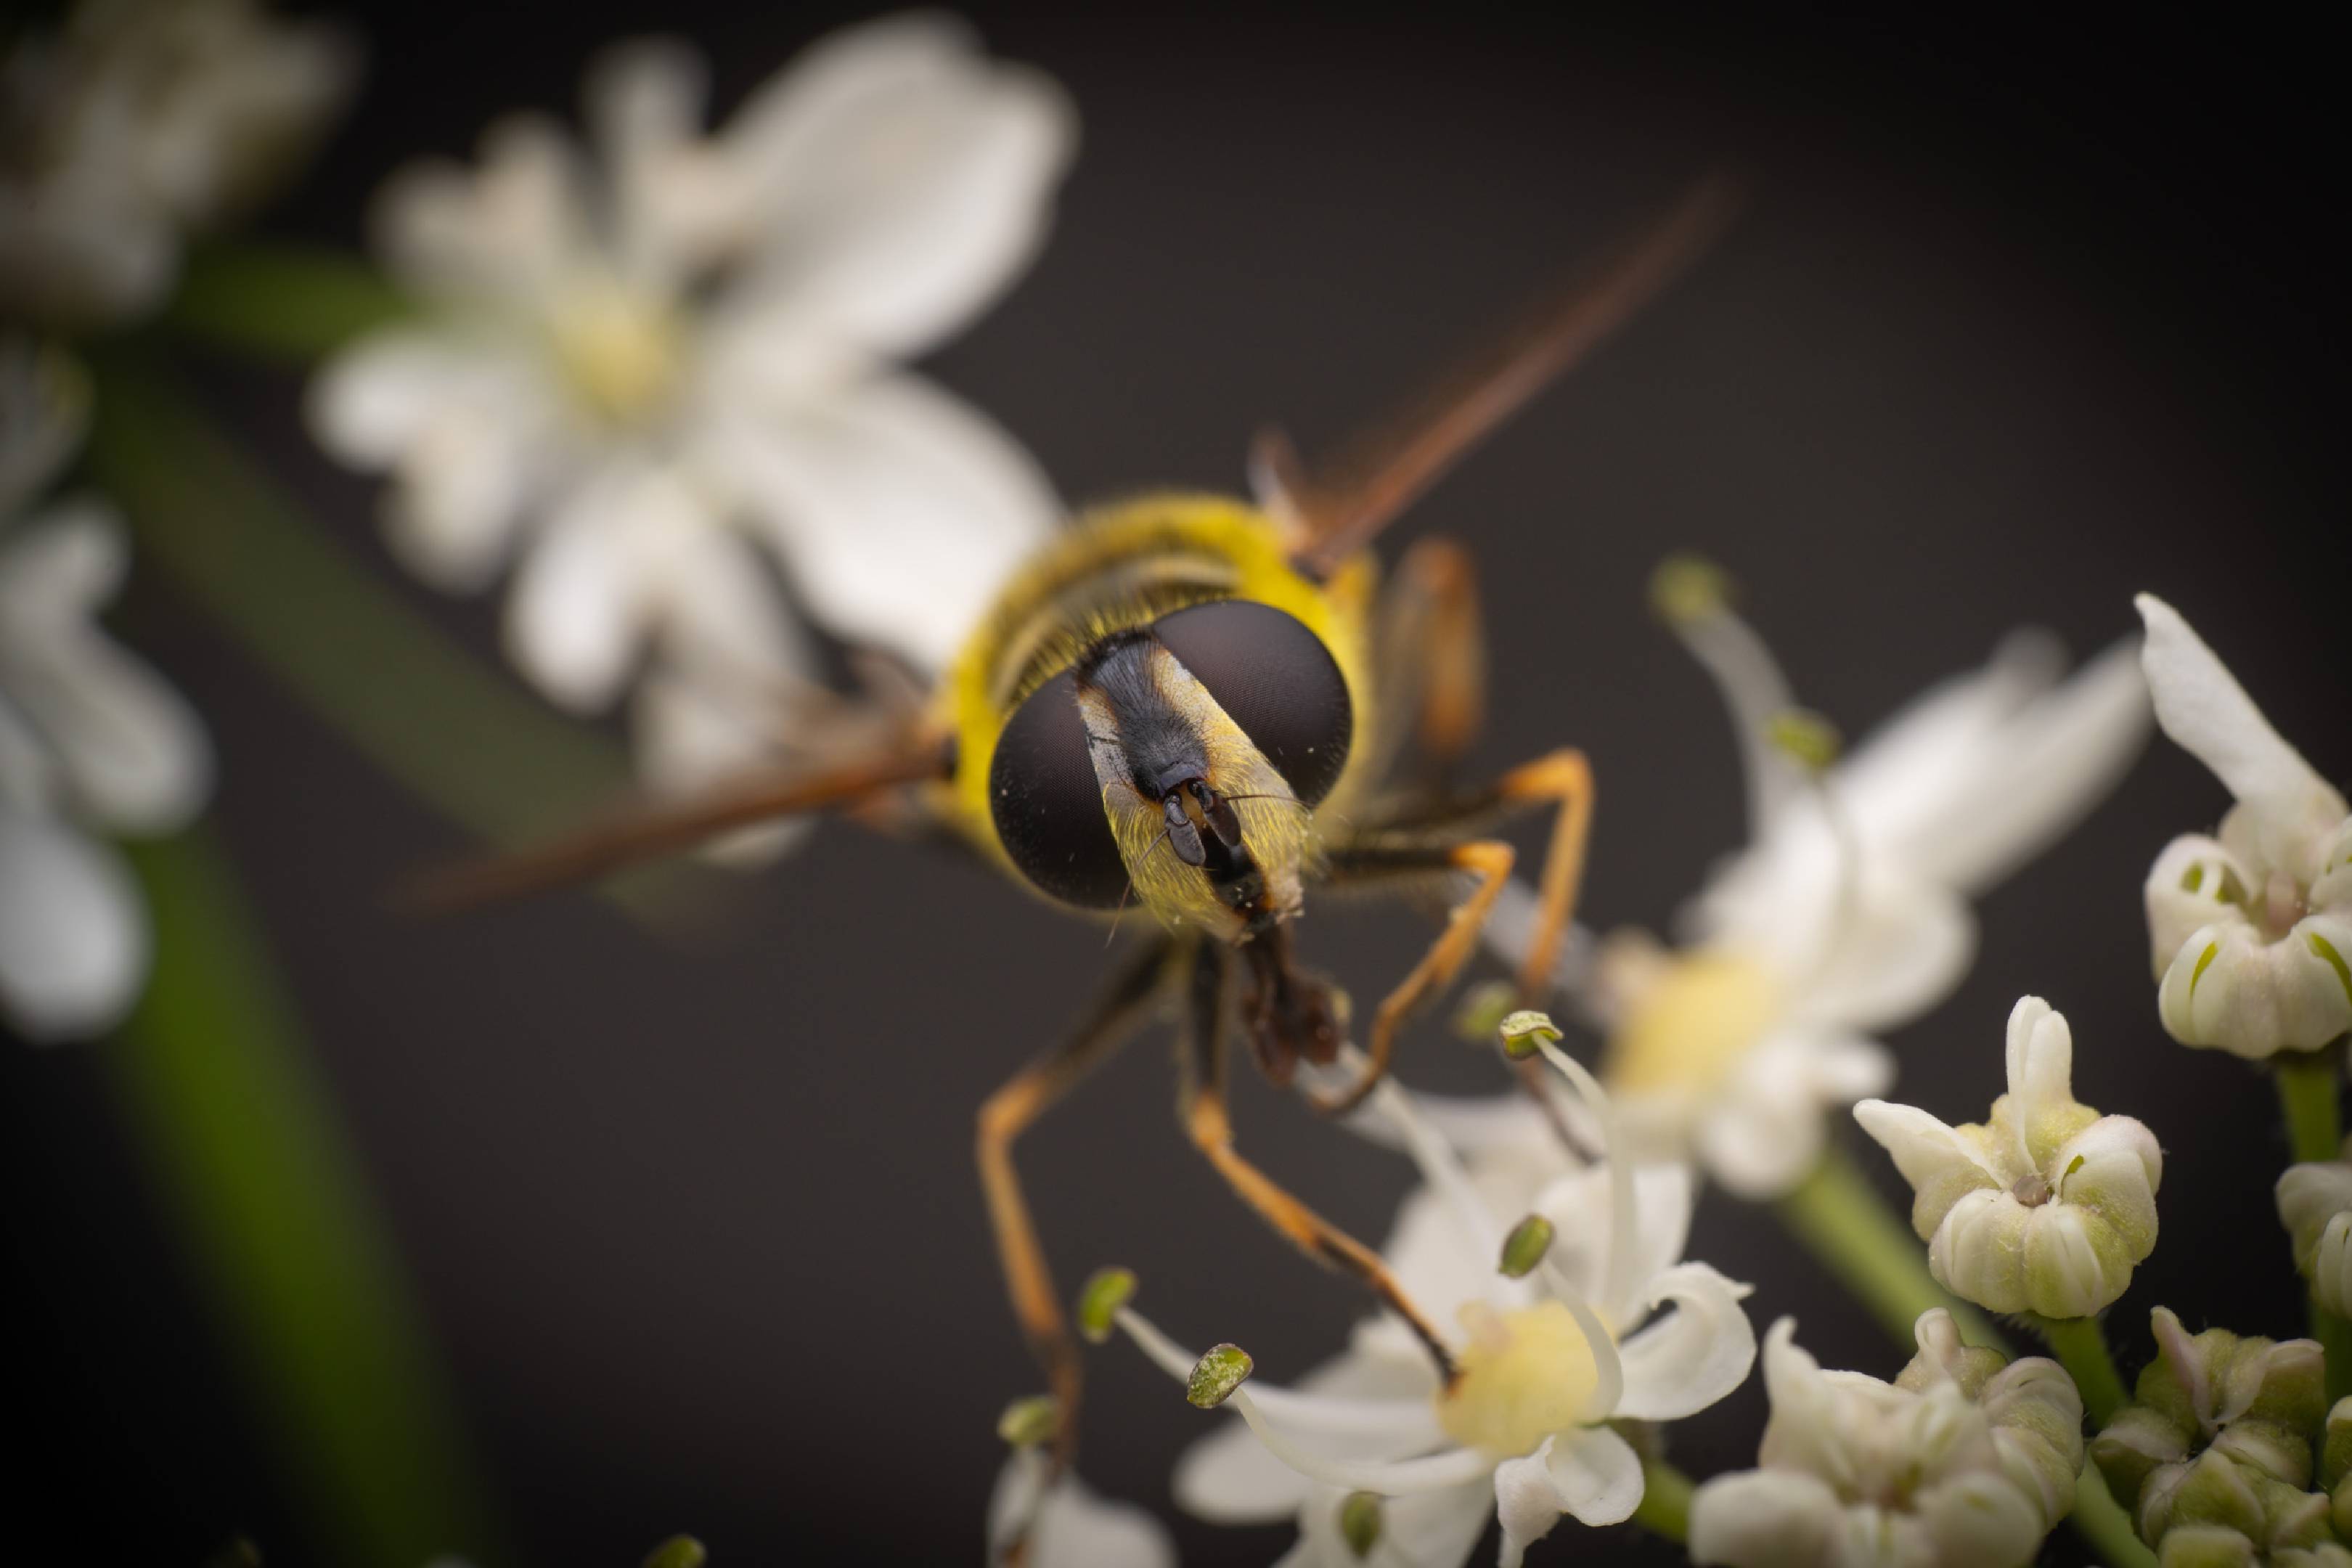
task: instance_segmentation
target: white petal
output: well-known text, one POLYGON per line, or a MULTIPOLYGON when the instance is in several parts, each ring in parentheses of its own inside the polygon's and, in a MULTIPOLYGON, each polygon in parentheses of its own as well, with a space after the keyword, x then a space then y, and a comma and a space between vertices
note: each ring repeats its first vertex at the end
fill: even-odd
MULTIPOLYGON (((1371 1560, 1374 1563, 1411 1564, 1412 1568, 1462 1568, 1494 1511, 1493 1490, 1482 1479, 1475 1483, 1382 1500, 1381 1542, 1371 1560)), ((1334 1488, 1318 1488, 1298 1511, 1300 1541, 1276 1568, 1357 1568, 1360 1561, 1342 1537, 1339 1516, 1349 1494, 1334 1488)))
POLYGON ((1666 1271, 1653 1281, 1646 1299, 1651 1306, 1673 1303, 1673 1312, 1627 1339, 1620 1347, 1624 1384, 1614 1415, 1645 1420, 1678 1420, 1716 1404, 1744 1382, 1757 1357, 1757 1339, 1739 1302, 1740 1289, 1709 1266, 1692 1262, 1666 1271))
POLYGON ((2216 839, 2200 834, 2177 837, 2158 857, 2144 885, 2143 896, 2149 930, 2153 973, 2159 982, 2178 957, 2184 945, 2196 931, 2217 922, 2251 919, 2242 904, 2259 880, 2216 839))
POLYGON ((1050 533, 1060 507, 1027 454, 977 411, 916 377, 879 377, 827 406, 773 422, 739 421, 726 435, 728 459, 811 607, 824 623, 849 638, 903 652, 926 669, 942 668, 976 625, 1003 577, 1050 533))
POLYGON ((147 973, 150 942, 145 909, 129 872, 110 847, 83 837, 63 823, 0 803, 0 1016, 26 1038, 44 1043, 100 1034, 120 1021, 138 996, 147 973))
POLYGON ((2035 1506, 2016 1486, 2000 1474, 1965 1474, 1920 1493, 1914 1505, 1937 1549, 1937 1563, 1982 1564, 1986 1568, 2020 1568, 2032 1560, 2047 1531, 2035 1506))
POLYGON ((1673 630, 1715 681, 1725 702, 1739 745, 1748 799, 1749 837, 1760 841, 1772 827, 1781 809, 1805 786, 1805 777, 1794 761, 1770 741, 1770 723, 1796 705, 1787 681, 1765 642, 1742 618, 1727 611, 1672 620, 1673 630))
POLYGON ((2143 658, 2159 722, 2171 739, 2202 761, 2237 800, 2253 809, 2265 863, 2286 868, 2307 884, 2315 870, 2308 857, 2352 808, 2274 730, 2224 665, 2171 606, 2148 594, 2136 599, 2148 631, 2143 658))
POLYGON ((591 64, 583 99, 595 149, 610 181, 612 210, 609 225, 620 272, 634 282, 668 288, 681 287, 709 250, 709 213, 698 203, 680 203, 668 194, 681 179, 691 189, 708 89, 708 69, 700 52, 678 39, 635 39, 609 47, 591 64))
POLYGON ((1132 1505, 1101 1500, 1074 1477, 1064 1478, 1037 1507, 1034 1501, 1045 1473, 1045 1458, 1035 1450, 1016 1451, 1001 1473, 989 1509, 989 1539, 996 1542, 1036 1508, 1026 1562, 1037 1568, 1172 1568, 1178 1558, 1166 1531, 1148 1513, 1132 1505))
POLYGON ((1791 1005, 1792 1017, 1858 1031, 1889 1028, 1912 1021, 1948 995, 1965 974, 1976 951, 1976 921, 1968 905, 1949 889, 1900 874, 1890 864, 1867 869, 1851 908, 1829 917, 1822 927, 1829 942, 1809 968, 1810 979, 1791 1005))
POLYGON ((6 676, 11 701, 39 732, 56 760, 58 776, 77 807, 102 827, 133 833, 165 832, 188 821, 210 793, 214 756, 201 723, 189 705, 148 666, 112 640, 94 618, 100 606, 111 597, 128 566, 128 547, 118 521, 104 508, 87 502, 64 506, 28 525, 0 549, 0 672, 6 676))
MULTIPOLYGON (((2040 1211, 2029 1209, 2008 1191, 1981 1188, 1961 1194, 1950 1205, 1929 1238, 1929 1269, 1937 1281, 1958 1297, 1998 1312, 2021 1312, 2037 1305, 2029 1286, 2029 1243, 2040 1211)), ((2073 1239, 2071 1235, 2051 1238, 2061 1243, 2073 1239)))
POLYGON ((1549 1439, 1533 1454, 1500 1463, 1494 1474, 1494 1497, 1503 1536, 1497 1568, 1518 1568, 1528 1545, 1549 1532, 1565 1510, 1565 1503, 1546 1460, 1555 1439, 1549 1439))
POLYGON ((525 309, 540 303, 544 289, 589 247, 589 222, 577 148, 555 123, 539 116, 515 116, 493 125, 483 138, 478 171, 439 161, 398 170, 375 196, 369 217, 376 243, 403 283, 428 295, 493 300, 525 309))
MULTIPOLYGON (((1433 1414, 1433 1374, 1387 1360, 1349 1353, 1323 1364, 1286 1392, 1303 1398, 1354 1402, 1360 1411, 1374 1401, 1386 1407, 1391 1418, 1317 1424, 1315 1450, 1339 1458, 1365 1460, 1423 1452, 1444 1441, 1433 1414)), ((1245 1523, 1278 1520, 1298 1510, 1317 1485, 1274 1457, 1242 1421, 1233 1420, 1187 1447, 1179 1457, 1171 1482, 1176 1504, 1193 1516, 1217 1522, 1245 1523)), ((1299 1410, 1269 1405, 1269 1415, 1297 1416, 1299 1410)))
POLYGON ((1813 1568, 1831 1560, 1830 1548, 1842 1524, 1843 1508, 1832 1488, 1818 1477, 1784 1470, 1753 1470, 1716 1477, 1699 1485, 1693 1496, 1690 1512, 1688 1548, 1694 1563, 1727 1565, 1731 1568, 1813 1568))
POLYGON ((1919 1108, 1867 1099, 1853 1107, 1853 1118, 1869 1136, 1887 1151, 1906 1182, 1916 1189, 1931 1184, 1961 1169, 1982 1173, 1988 1179, 1999 1180, 1973 1146, 1954 1129, 1919 1108))
POLYGON ((659 471, 615 463, 591 477, 547 525, 517 570, 504 625, 508 652, 519 668, 549 696, 575 711, 595 711, 609 703, 635 667, 671 553, 693 549, 719 526, 685 487, 659 471))
POLYGON ((1628 1300, 1621 1301, 1606 1300, 1602 1287, 1612 1242, 1609 1197, 1610 1166, 1597 1165, 1555 1181, 1536 1198, 1531 1208, 1554 1225, 1554 1241, 1546 1258, 1581 1295, 1600 1308, 1614 1331, 1622 1332, 1650 1303, 1643 1295, 1651 1283, 1680 1260, 1695 1204, 1694 1184, 1688 1168, 1678 1163, 1647 1163, 1633 1168, 1634 1237, 1628 1270, 1628 1300))
POLYGON ((333 457, 371 470, 390 467, 422 435, 450 398, 480 383, 484 349, 436 331, 397 327, 365 336, 335 353, 309 384, 305 399, 305 417, 312 437, 333 457))
POLYGON ((2135 638, 2113 645, 2055 689, 2037 697, 2011 717, 1959 780, 1973 786, 1958 790, 1928 818, 1914 821, 1904 832, 1896 853, 1917 872, 1970 895, 1997 884, 2068 830, 2105 796, 2146 745, 2151 710, 2135 638))
POLYGON ((722 147, 744 170, 749 202, 768 218, 767 264, 743 287, 761 296, 790 301, 813 332, 903 358, 921 353, 966 322, 1026 265, 1043 237, 1049 200, 1075 145, 1076 119, 1062 91, 1040 74, 990 64, 962 47, 961 36, 926 17, 887 21, 829 39, 747 105, 724 132, 722 147))
POLYGON ((1746 1201, 1756 1202, 1779 1197, 1795 1187, 1818 1162, 1825 1138, 1821 1106, 1742 1096, 1727 1099, 1709 1109, 1695 1129, 1696 1153, 1701 1163, 1728 1192, 1746 1201))
POLYGON ((1631 1517, 1644 1495, 1644 1479, 1640 1458, 1624 1438, 1609 1426, 1588 1426, 1558 1435, 1549 1444, 1546 1462, 1563 1510, 1589 1526, 1617 1524, 1631 1517))
POLYGON ((2039 996, 2023 996, 2014 1005, 2006 1027, 2005 1056, 2006 1074, 2013 1117, 2021 1131, 2038 1125, 2042 1114, 2073 1103, 2071 1086, 2072 1040, 2067 1021, 2039 996))

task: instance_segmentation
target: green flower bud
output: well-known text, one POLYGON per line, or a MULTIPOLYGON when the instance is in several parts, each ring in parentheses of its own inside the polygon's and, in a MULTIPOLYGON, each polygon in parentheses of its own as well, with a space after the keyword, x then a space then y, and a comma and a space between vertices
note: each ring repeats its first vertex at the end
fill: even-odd
POLYGON ((1254 1373, 1254 1362, 1245 1351, 1231 1343, 1220 1343, 1203 1354, 1196 1363, 1188 1381, 1187 1400, 1200 1409, 1213 1409, 1222 1405, 1254 1373))

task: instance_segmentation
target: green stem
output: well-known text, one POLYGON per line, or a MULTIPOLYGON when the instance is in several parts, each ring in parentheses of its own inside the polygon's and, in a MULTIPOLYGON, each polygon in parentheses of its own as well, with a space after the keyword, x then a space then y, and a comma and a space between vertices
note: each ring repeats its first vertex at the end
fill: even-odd
POLYGON ((402 1568, 457 1549, 478 1552, 496 1545, 464 1463, 460 1434, 384 1231, 234 875, 215 844, 201 830, 128 851, 144 885, 156 938, 153 973, 141 1004, 104 1057, 134 1133, 177 1220, 278 1448, 335 1562, 402 1568))
MULTIPOLYGON (((2340 1156, 2341 1123, 2337 1068, 2340 1053, 2333 1047, 2312 1052, 2282 1051, 2273 1058, 2273 1068, 2291 1152, 2296 1163, 2329 1162, 2340 1156)), ((2312 1335, 2324 1348, 2326 1394, 2331 1402, 2352 1394, 2352 1323, 2324 1307, 2315 1292, 2307 1300, 2312 1335)))
MULTIPOLYGON (((604 810, 629 788, 629 771, 617 747, 562 718, 460 653, 336 541, 310 526, 292 503, 209 423, 167 373, 131 349, 95 355, 99 386, 89 456, 103 488, 123 506, 139 542, 141 563, 167 579, 366 758, 449 818, 499 847, 540 840, 551 828, 604 810)), ((657 923, 682 911, 681 897, 714 881, 676 863, 616 878, 604 887, 631 911, 657 923)))
POLYGON ((2093 1429, 2104 1428, 2128 1397, 2105 1338, 2102 1324, 2096 1317, 2062 1320, 2036 1317, 2031 1321, 2080 1391, 2093 1429))
MULTIPOLYGON (((1872 1311, 1893 1340, 1907 1352, 1915 1348, 1917 1316, 1937 1306, 1948 1309, 1966 1342, 2014 1354, 1990 1321, 1978 1309, 1951 1298, 1928 1272, 1924 1247, 1846 1152, 1833 1144, 1808 1177, 1775 1205, 1783 1224, 1872 1311)), ((2110 1496, 2096 1467, 2086 1465, 2078 1479, 2077 1500, 2069 1521, 2111 1568, 2152 1568, 2156 1558, 2137 1538, 2128 1518, 2110 1496)))
POLYGON ((1966 1342, 2008 1351, 2002 1337, 1979 1310, 1950 1296, 1929 1274, 1923 1247, 1847 1153, 1833 1144, 1805 1179, 1774 1206, 1784 1226, 1869 1309, 1898 1345, 1914 1347, 1916 1321, 1924 1311, 1941 1307, 1951 1311, 1966 1342))
POLYGON ((2337 1159, 2341 1137, 2337 1074, 2338 1052, 2331 1049, 2314 1052, 2280 1052, 2272 1061, 2293 1158, 2298 1163, 2323 1162, 2337 1159))
POLYGON ((341 252, 307 247, 220 242, 193 253, 163 319, 167 326, 210 343, 271 359, 310 363, 367 331, 398 321, 410 308, 405 299, 366 265, 341 252))
POLYGON ((1691 1497, 1695 1489, 1693 1479, 1682 1470, 1663 1460, 1643 1460, 1644 1489, 1643 1498, 1632 1518, 1635 1524, 1660 1537, 1680 1543, 1687 1540, 1691 1497))

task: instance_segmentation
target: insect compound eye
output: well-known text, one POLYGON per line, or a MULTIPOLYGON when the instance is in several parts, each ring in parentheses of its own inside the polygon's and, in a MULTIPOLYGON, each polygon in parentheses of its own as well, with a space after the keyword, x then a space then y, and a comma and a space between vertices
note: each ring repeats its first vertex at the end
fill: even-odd
POLYGON ((1248 599, 1199 604, 1170 614, 1154 625, 1153 633, 1204 688, 1273 765, 1301 801, 1312 806, 1328 794, 1344 767, 1353 737, 1352 703, 1344 678, 1325 644, 1296 616, 1248 599))
POLYGON ((997 836, 1018 869, 1040 890, 1066 903, 1091 909, 1113 909, 1125 894, 1129 879, 1106 813, 1071 671, 1064 671, 1035 689, 1013 714, 999 738, 991 766, 989 791, 997 836))

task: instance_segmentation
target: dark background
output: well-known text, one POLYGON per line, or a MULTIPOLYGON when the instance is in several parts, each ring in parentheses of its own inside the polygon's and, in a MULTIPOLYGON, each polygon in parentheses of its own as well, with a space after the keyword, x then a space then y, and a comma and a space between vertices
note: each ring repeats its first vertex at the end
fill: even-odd
MULTIPOLYGON (((2333 54, 2233 12, 2227 34, 2017 22, 1878 22, 1817 13, 1601 13, 1525 33, 1452 5, 1414 22, 1189 13, 1110 21, 1002 8, 979 17, 992 48, 1057 76, 1081 108, 1085 141, 1048 251, 1015 292, 929 366, 1025 439, 1074 501, 1160 482, 1234 489, 1246 433, 1270 416, 1321 448, 1703 165, 1733 159, 1753 175, 1754 211, 1697 273, 1431 498, 1398 533, 1456 532, 1482 560, 1496 674, 1487 765, 1573 741, 1595 756, 1603 794, 1585 911, 1597 924, 1661 923, 1741 831, 1736 762, 1713 691, 1643 607, 1645 574, 1668 548, 1696 545, 1727 563, 1804 698, 1858 735, 1927 681, 1979 662, 2009 626, 2045 623, 2083 654, 2131 629, 2134 589, 2170 596, 2325 773, 2352 773, 2343 596, 2341 120, 2321 109, 2333 54)), ((672 1530, 700 1533, 723 1563, 973 1558, 1003 1400, 1035 1384, 1003 1308, 969 1159, 971 1113, 986 1090, 1066 1025, 1107 965, 1100 937, 960 865, 836 829, 761 881, 723 938, 678 952, 577 896, 436 926, 381 914, 377 891, 460 838, 332 739, 166 592, 139 584, 130 606, 142 640, 207 715, 225 762, 215 816, 250 881, 530 1564, 625 1563, 672 1530)), ((10 1540, 36 1561, 190 1563, 240 1529, 283 1563, 316 1561, 88 1050, 2 1052, 19 1426, 32 1442, 10 1540)), ((2219 816, 2221 788, 2161 741, 2089 826, 1984 902, 1981 959, 1952 1002, 1895 1037, 1905 1098, 1954 1121, 1979 1117, 1999 1084, 2001 1021, 2019 993, 2045 994, 2075 1025, 2081 1098, 2149 1121, 2168 1147, 2162 1244, 2115 1314, 2126 1371, 2146 1355, 2146 1309, 2284 1336, 2302 1319, 2267 1189, 2284 1157, 2268 1084, 2240 1062, 2170 1045, 2157 1025, 2137 887, 2165 839, 2219 816)), ((1361 1303, 1254 1226, 1172 1128, 1164 1049, 1145 1044, 1023 1146, 1045 1233, 1069 1282, 1102 1260, 1133 1264, 1159 1319, 1186 1341, 1239 1340, 1281 1378, 1330 1352, 1361 1303)), ((400 6, 366 18, 373 61, 358 111, 269 232, 351 242, 363 196, 405 156, 468 153, 482 124, 509 107, 573 110, 582 64, 599 43, 658 25, 710 48, 722 108, 845 10, 672 3, 664 6, 400 6)), ((1756 1284, 1755 1322, 1793 1311, 1823 1362, 1890 1374, 1900 1359, 1762 1211, 1707 1200, 1691 1253, 1756 1284)), ((1379 1236, 1410 1173, 1251 1083, 1237 1107, 1244 1148, 1360 1233, 1379 1236)), ((1205 1423, 1123 1347, 1097 1354, 1090 1479, 1163 1510, 1170 1458, 1205 1423)), ((334 470, 299 437, 293 378, 217 362, 195 366, 282 478, 374 558, 371 485, 334 470)), ((1316 917, 1304 940, 1362 996, 1410 961, 1422 928, 1402 913, 1316 917)), ((1764 1402, 1753 1384, 1674 1436, 1696 1475, 1750 1463, 1764 1402)), ((1428 1026, 1408 1043, 1407 1076, 1435 1088, 1492 1085, 1492 1065, 1428 1026)), ((1289 1535, 1182 1526, 1186 1562, 1265 1562, 1289 1535)), ((491 654, 495 604, 444 602, 403 582, 412 602, 491 654)), ((1569 1524, 1542 1552, 1660 1551, 1569 1524)))

